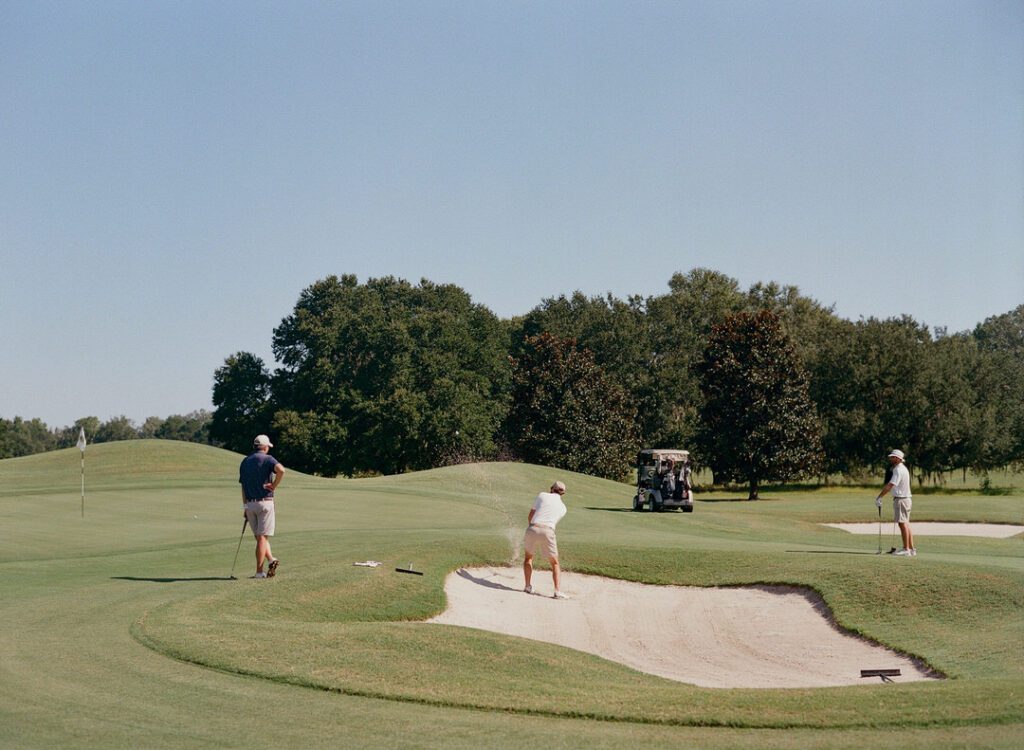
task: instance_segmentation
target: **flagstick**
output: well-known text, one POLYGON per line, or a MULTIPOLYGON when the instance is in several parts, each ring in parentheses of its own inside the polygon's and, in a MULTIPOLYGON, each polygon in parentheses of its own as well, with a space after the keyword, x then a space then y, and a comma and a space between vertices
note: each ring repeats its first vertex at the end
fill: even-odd
POLYGON ((85 489, 84 466, 84 455, 87 443, 84 431, 84 427, 80 427, 80 432, 77 445, 81 452, 81 515, 84 520, 84 499, 85 489))

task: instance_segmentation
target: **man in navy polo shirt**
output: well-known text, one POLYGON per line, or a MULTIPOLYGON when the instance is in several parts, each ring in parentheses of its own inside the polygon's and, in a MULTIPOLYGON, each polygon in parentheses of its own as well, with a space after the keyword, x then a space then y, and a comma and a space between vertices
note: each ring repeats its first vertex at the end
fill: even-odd
POLYGON ((280 561, 272 555, 269 539, 275 533, 275 518, 274 491, 282 481, 285 471, 283 465, 268 453, 273 446, 268 437, 261 434, 254 439, 254 452, 241 462, 239 480, 241 486, 244 514, 256 540, 256 573, 253 577, 259 579, 274 577, 280 561), (267 571, 263 570, 265 563, 269 563, 267 571))

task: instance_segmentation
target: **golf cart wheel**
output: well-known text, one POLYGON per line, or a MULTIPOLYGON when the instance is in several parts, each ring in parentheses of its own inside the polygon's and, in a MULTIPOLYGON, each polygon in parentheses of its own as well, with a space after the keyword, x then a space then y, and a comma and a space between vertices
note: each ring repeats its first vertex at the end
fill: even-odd
POLYGON ((643 501, 641 500, 639 495, 635 495, 633 499, 633 508, 632 506, 633 511, 643 511, 643 501))
POLYGON ((658 503, 655 503, 652 498, 650 510, 652 512, 662 512, 662 505, 658 503))
POLYGON ((693 507, 692 505, 688 505, 682 507, 683 512, 689 513, 693 512, 693 507))

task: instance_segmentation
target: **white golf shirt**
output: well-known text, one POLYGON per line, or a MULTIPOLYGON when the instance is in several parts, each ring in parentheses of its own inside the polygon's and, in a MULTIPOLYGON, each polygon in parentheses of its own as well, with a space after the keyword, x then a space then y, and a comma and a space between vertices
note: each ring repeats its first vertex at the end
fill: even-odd
POLYGON ((900 462, 893 467, 893 472, 890 481, 892 485, 892 496, 896 498, 911 497, 910 480, 910 475, 908 470, 904 463, 900 462))
POLYGON ((542 492, 537 497, 533 506, 534 513, 530 523, 534 525, 550 526, 553 530, 560 519, 567 513, 567 509, 562 500, 560 495, 556 493, 542 492))

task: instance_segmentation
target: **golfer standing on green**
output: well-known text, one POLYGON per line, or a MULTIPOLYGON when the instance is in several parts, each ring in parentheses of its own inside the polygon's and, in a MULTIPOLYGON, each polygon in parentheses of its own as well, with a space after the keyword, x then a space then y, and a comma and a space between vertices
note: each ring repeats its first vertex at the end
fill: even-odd
POLYGON ((892 451, 888 456, 892 469, 892 476, 876 498, 876 506, 881 509, 883 496, 891 490, 893 496, 894 520, 900 528, 903 544, 903 548, 893 554, 900 556, 917 556, 910 525, 910 514, 912 506, 912 501, 909 472, 904 462, 904 453, 898 449, 892 451))
POLYGON ((254 440, 254 452, 241 462, 239 476, 241 487, 244 515, 256 538, 256 573, 253 577, 258 579, 274 577, 280 561, 272 555, 269 539, 275 532, 275 515, 274 492, 282 480, 285 472, 283 465, 268 453, 273 446, 267 435, 260 434, 254 440), (267 571, 263 570, 265 563, 269 563, 267 571))
POLYGON ((560 568, 555 530, 555 526, 567 512, 561 496, 567 491, 562 481, 556 481, 547 493, 543 492, 539 493, 528 515, 528 525, 524 540, 525 556, 523 565, 525 581, 524 591, 529 594, 533 593, 532 580, 534 552, 537 546, 543 546, 551 565, 554 588, 553 598, 560 599, 568 598, 560 591, 560 568))

